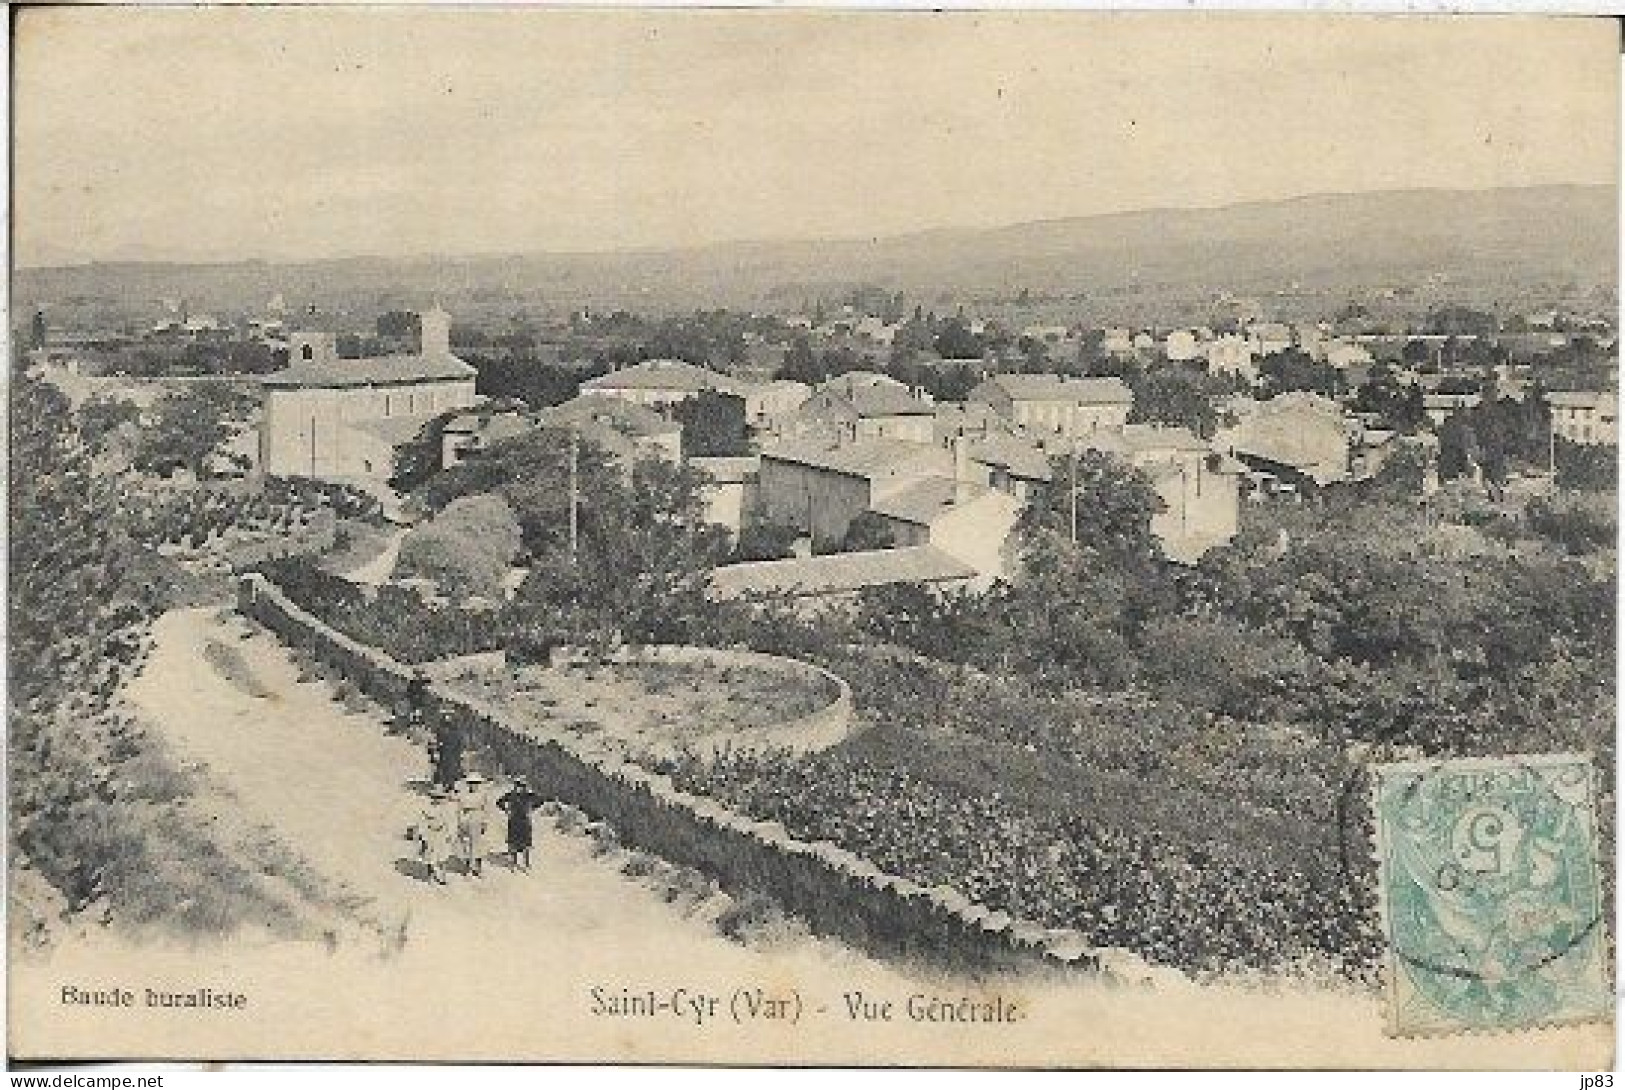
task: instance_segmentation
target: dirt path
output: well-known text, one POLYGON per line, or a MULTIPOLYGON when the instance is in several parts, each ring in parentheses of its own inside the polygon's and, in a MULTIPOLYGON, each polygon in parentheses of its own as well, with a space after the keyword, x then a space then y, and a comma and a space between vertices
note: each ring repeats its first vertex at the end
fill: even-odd
POLYGON ((402 541, 407 531, 406 528, 399 528, 391 533, 390 539, 381 553, 370 560, 344 573, 346 578, 354 582, 378 585, 390 578, 398 558, 402 541))
POLYGON ((426 766, 421 749, 384 731, 375 713, 345 713, 325 682, 302 682, 285 649, 266 633, 209 609, 169 613, 157 624, 155 651, 127 694, 185 758, 205 764, 209 777, 235 796, 244 822, 264 823, 322 873, 354 888, 401 943, 352 934, 330 953, 310 943, 216 950, 65 949, 51 965, 14 975, 12 1015, 47 1017, 61 1054, 151 1055, 156 1029, 136 1016, 91 1021, 63 1018, 52 996, 65 980, 105 981, 118 965, 131 985, 156 978, 187 987, 228 986, 249 993, 255 1015, 165 1022, 162 1041, 167 1054, 328 1058, 379 1055, 479 1059, 601 1059, 802 1063, 1331 1066, 1602 1067, 1611 1036, 1603 1026, 1425 1042, 1387 1039, 1375 997, 1290 986, 1263 991, 1163 983, 1154 989, 1119 989, 1094 980, 991 983, 1029 1013, 1014 1026, 944 1025, 908 1021, 901 1013, 910 994, 986 995, 970 982, 920 979, 831 943, 799 935, 767 947, 746 947, 722 937, 701 911, 667 903, 658 890, 622 874, 613 859, 593 856, 587 839, 542 828, 532 875, 494 869, 482 880, 455 878, 447 889, 426 884, 396 869, 419 798, 410 785, 426 766), (668 999, 677 988, 721 998, 711 1017, 606 1015, 603 999, 651 991, 668 999), (799 1023, 731 1021, 728 1000, 742 986, 799 995, 807 1006, 799 1023), (892 1023, 853 1021, 846 1014, 844 993, 858 991, 896 1003, 892 1023))

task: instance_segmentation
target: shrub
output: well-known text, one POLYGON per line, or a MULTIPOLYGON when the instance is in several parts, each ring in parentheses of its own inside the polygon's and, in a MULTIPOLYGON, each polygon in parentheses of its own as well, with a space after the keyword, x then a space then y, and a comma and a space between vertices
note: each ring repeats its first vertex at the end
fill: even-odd
POLYGON ((431 580, 450 596, 461 598, 477 596, 500 597, 508 570, 520 547, 521 530, 505 499, 495 494, 487 493, 457 498, 428 523, 412 530, 403 539, 395 570, 396 577, 419 577, 431 580))

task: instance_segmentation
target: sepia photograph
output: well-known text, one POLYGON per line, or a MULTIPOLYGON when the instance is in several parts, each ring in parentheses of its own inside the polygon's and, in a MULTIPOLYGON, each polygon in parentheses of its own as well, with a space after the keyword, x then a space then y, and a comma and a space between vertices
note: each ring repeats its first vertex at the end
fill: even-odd
POLYGON ((7 606, 7 1056, 17 1061, 358 1061, 1057 1069, 1610 1069, 1614 1066, 1620 29, 1612 19, 1552 16, 325 6, 22 6, 12 14, 7 606))

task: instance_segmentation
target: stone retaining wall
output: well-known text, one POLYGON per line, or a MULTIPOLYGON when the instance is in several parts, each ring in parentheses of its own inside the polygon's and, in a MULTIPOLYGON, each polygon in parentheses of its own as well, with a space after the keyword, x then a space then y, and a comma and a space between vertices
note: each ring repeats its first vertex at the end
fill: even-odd
MULTIPOLYGON (((1139 976, 1143 963, 1127 951, 1091 949, 1078 932, 1042 927, 978 905, 945 887, 928 888, 884 872, 862 858, 832 843, 799 841, 778 823, 754 821, 707 798, 681 792, 667 778, 639 767, 586 754, 563 739, 537 739, 505 724, 495 710, 431 683, 429 713, 457 725, 509 775, 525 775, 542 793, 559 798, 612 825, 624 843, 701 871, 727 888, 763 890, 822 934, 833 934, 860 947, 905 954, 976 971, 1035 965, 1126 978, 1139 976)), ((263 576, 249 575, 239 582, 239 609, 277 633, 288 644, 308 651, 387 704, 401 706, 411 669, 329 627, 295 605, 263 576)))
MULTIPOLYGON (((635 648, 619 648, 602 659, 613 663, 662 662, 731 665, 753 670, 794 674, 812 680, 832 696, 826 705, 801 717, 753 729, 729 731, 725 737, 693 748, 702 755, 726 749, 732 752, 770 750, 811 753, 832 747, 847 738, 853 730, 853 705, 850 687, 842 678, 814 664, 741 648, 714 648, 673 645, 658 645, 635 648)), ((590 660, 573 648, 556 648, 552 658, 553 665, 590 660)))

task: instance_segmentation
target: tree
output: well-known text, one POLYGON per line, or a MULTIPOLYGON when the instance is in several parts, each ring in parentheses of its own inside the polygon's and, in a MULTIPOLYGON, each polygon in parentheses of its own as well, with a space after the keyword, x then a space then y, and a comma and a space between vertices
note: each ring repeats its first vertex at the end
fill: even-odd
POLYGON ((1328 364, 1316 362, 1306 353, 1294 347, 1266 356, 1260 361, 1258 367, 1265 396, 1271 397, 1284 392, 1299 390, 1322 394, 1331 397, 1340 393, 1344 381, 1341 372, 1328 364))
POLYGON ((1087 450, 1075 455, 1064 455, 1051 460, 1051 481, 1034 491, 1020 515, 1017 528, 1026 545, 1031 545, 1047 534, 1057 535, 1080 548, 1119 558, 1152 558, 1160 556, 1160 546, 1150 529, 1151 518, 1166 507, 1142 471, 1107 454, 1087 450))
POLYGON ((934 348, 938 355, 946 359, 969 359, 981 357, 986 348, 984 339, 972 333, 960 317, 955 317, 942 323, 935 333, 934 348))
POLYGON ((143 471, 168 476, 178 469, 186 469, 200 479, 209 475, 211 459, 223 445, 243 431, 256 402, 253 394, 224 382, 191 383, 184 389, 165 394, 156 404, 151 425, 143 431, 135 456, 135 465, 143 471))
POLYGON ((852 520, 836 549, 841 552, 857 552, 893 548, 896 544, 895 536, 888 520, 872 511, 865 511, 852 520))
POLYGON ((1138 380, 1135 386, 1130 421, 1151 423, 1188 428, 1203 438, 1210 438, 1218 426, 1218 413, 1205 376, 1176 367, 1159 367, 1146 372, 1138 380))
POLYGON ((130 425, 138 425, 141 415, 139 407, 132 402, 119 398, 98 394, 87 399, 78 409, 78 435, 87 450, 93 455, 100 452, 112 434, 130 425))
POLYGON ((743 526, 729 560, 730 563, 784 559, 792 556, 795 542, 803 535, 796 527, 774 523, 761 522, 743 526))
POLYGON ((1446 480, 1472 476, 1477 471, 1482 471, 1482 452, 1476 432, 1466 414, 1460 412, 1451 414, 1440 428, 1438 470, 1441 478, 1446 480))
POLYGON ((812 350, 808 339, 804 334, 795 338, 777 372, 777 377, 781 379, 815 385, 823 380, 826 376, 812 350))
POLYGON ((710 390, 702 390, 694 396, 678 403, 673 410, 673 417, 682 428, 682 447, 686 457, 718 457, 741 456, 749 454, 744 400, 738 396, 710 390))
POLYGON ((618 471, 598 479, 579 504, 577 542, 573 551, 555 527, 525 526, 528 540, 548 543, 539 549, 532 545, 533 565, 511 608, 508 623, 521 654, 536 654, 556 640, 559 618, 566 618, 574 635, 590 632, 598 643, 672 643, 698 639, 713 621, 715 610, 707 595, 710 570, 728 555, 727 532, 705 520, 699 471, 652 457, 634 464, 629 477, 618 471))

